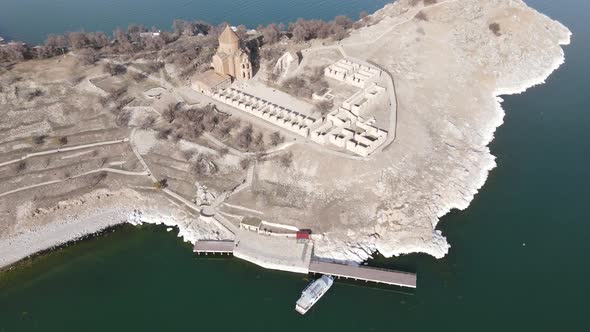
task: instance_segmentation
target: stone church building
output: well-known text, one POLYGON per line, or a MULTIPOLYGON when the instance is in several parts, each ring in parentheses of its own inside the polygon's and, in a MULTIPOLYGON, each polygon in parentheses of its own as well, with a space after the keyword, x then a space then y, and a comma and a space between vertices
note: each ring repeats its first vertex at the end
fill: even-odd
POLYGON ((249 53, 240 46, 240 39, 230 26, 226 26, 219 38, 219 47, 212 60, 213 69, 202 73, 198 73, 193 76, 191 80, 193 89, 203 93, 208 93, 214 90, 227 87, 235 80, 246 80, 251 79, 253 74, 252 63, 251 64, 249 53))
POLYGON ((219 39, 219 48, 213 58, 213 66, 215 71, 221 74, 225 74, 231 76, 233 80, 247 80, 252 78, 252 65, 248 53, 240 47, 240 40, 237 34, 228 26, 227 26, 220 36, 219 39))

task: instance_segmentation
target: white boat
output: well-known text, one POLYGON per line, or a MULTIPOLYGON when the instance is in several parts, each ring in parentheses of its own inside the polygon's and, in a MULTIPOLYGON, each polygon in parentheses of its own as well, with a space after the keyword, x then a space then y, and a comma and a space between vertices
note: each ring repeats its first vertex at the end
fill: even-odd
POLYGON ((296 311, 303 315, 327 292, 332 285, 334 278, 331 276, 327 276, 325 275, 320 278, 312 282, 302 291, 302 295, 296 303, 295 307, 296 311))

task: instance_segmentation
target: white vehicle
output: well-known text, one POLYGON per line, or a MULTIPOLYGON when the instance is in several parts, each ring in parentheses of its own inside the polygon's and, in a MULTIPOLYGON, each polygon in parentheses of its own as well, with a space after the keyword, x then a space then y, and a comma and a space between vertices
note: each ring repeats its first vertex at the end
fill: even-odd
POLYGON ((325 275, 320 278, 310 283, 303 291, 301 296, 297 302, 295 307, 296 311, 303 315, 327 292, 332 285, 334 278, 331 276, 327 276, 325 275))

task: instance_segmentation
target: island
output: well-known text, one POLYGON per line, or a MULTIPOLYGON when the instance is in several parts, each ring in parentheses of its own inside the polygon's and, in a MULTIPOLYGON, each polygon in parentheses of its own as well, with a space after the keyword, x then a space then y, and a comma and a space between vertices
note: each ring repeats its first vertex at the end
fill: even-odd
POLYGON ((120 224, 162 224, 179 229, 178 235, 202 252, 227 252, 265 267, 303 273, 318 271, 336 275, 341 268, 362 263, 377 252, 387 257, 420 252, 439 258, 447 255, 450 245, 437 227, 440 218, 453 209, 466 210, 496 164, 488 146, 504 117, 501 95, 520 93, 544 80, 565 61, 562 46, 570 43, 571 33, 566 27, 531 8, 520 0, 399 0, 355 22, 342 16, 330 22, 300 20, 287 27, 273 24, 255 29, 175 20, 173 32, 137 27, 117 31, 112 39, 101 33, 71 33, 66 36, 51 36, 44 45, 30 47, 22 43, 2 41, 0 48, 0 129, 0 269, 38 253, 120 224))

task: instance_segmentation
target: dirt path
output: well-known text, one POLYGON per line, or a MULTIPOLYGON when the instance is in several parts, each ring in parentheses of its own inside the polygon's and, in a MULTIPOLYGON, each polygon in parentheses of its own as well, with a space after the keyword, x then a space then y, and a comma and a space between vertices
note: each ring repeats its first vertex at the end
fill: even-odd
POLYGON ((38 156, 42 156, 65 152, 73 151, 95 147, 109 145, 124 143, 129 142, 129 138, 124 138, 122 139, 99 142, 82 145, 55 149, 27 154, 20 158, 0 163, 0 167, 8 165, 34 157, 38 156))
POLYGON ((0 197, 7 196, 19 192, 31 189, 48 185, 55 184, 74 179, 82 177, 88 175, 103 172, 113 173, 131 176, 145 176, 149 174, 145 171, 139 172, 126 171, 109 168, 102 168, 94 170, 63 179, 49 181, 15 189, 4 193, 0 193, 0 197))

